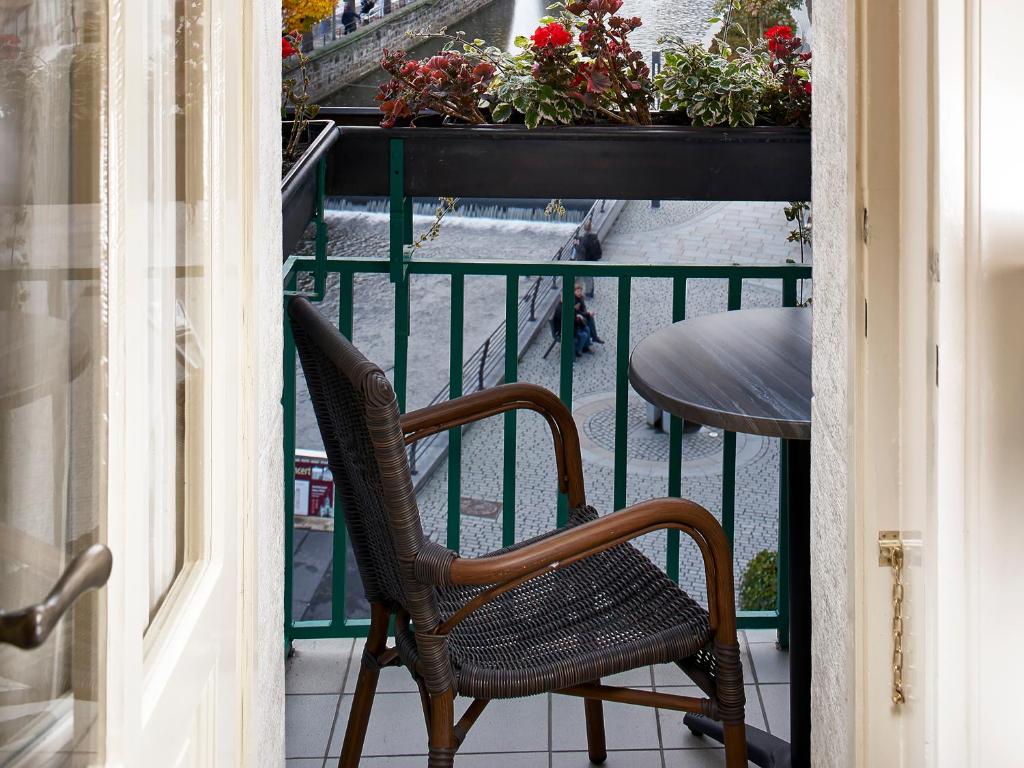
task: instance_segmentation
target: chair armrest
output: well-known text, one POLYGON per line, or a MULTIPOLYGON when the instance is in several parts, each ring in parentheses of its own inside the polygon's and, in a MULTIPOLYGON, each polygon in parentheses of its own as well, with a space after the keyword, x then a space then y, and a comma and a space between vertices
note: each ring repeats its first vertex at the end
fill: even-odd
POLYGON ((521 409, 533 410, 544 416, 552 432, 558 471, 559 490, 567 494, 570 508, 586 505, 579 437, 572 414, 553 392, 537 385, 526 383, 513 383, 501 385, 404 414, 399 418, 407 445, 431 435, 509 411, 521 409))
POLYGON ((663 498, 643 502, 606 516, 557 533, 528 545, 502 554, 472 558, 454 558, 448 566, 444 581, 456 585, 496 585, 468 605, 466 611, 459 613, 457 621, 491 597, 550 570, 560 568, 648 533, 662 529, 678 529, 688 534, 700 547, 704 560, 708 586, 708 600, 713 626, 727 633, 735 633, 734 593, 731 552, 722 527, 710 512, 694 502, 675 498, 663 498))

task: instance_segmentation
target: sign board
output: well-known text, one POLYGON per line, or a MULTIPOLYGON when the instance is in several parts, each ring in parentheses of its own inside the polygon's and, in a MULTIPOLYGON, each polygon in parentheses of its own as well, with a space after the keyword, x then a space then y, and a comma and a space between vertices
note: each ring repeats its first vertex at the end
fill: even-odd
POLYGON ((321 451, 313 451, 297 450, 295 455, 294 494, 294 516, 334 518, 334 481, 325 453, 321 451))

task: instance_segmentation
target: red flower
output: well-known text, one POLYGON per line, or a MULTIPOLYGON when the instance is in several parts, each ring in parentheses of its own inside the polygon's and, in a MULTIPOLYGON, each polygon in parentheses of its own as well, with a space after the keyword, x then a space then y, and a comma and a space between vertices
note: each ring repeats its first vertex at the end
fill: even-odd
POLYGON ((536 47, 543 47, 549 45, 558 47, 570 44, 572 41, 572 34, 568 31, 558 22, 553 22, 537 28, 531 37, 531 40, 536 47))
POLYGON ((775 26, 767 29, 764 35, 768 43, 768 48, 772 54, 776 54, 787 47, 786 42, 793 39, 793 32, 791 27, 787 26, 775 26))
POLYGON ((282 37, 281 41, 282 47, 282 59, 287 58, 297 53, 297 52, 288 37, 282 37))
POLYGON ((810 81, 804 83, 804 88, 805 92, 809 95, 812 93, 812 85, 810 81))
POLYGON ((774 26, 765 31, 765 38, 769 40, 773 40, 779 37, 786 39, 791 39, 793 36, 792 28, 788 26, 774 26))

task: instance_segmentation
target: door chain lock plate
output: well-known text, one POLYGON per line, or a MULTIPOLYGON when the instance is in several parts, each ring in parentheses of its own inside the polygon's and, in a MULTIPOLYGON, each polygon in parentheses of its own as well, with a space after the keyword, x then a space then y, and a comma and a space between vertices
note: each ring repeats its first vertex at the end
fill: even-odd
POLYGON ((893 612, 892 627, 893 646, 892 661, 892 693, 891 700, 894 705, 899 705, 905 702, 903 686, 903 610, 904 590, 903 577, 904 555, 904 544, 899 531, 879 531, 879 566, 891 568, 893 578, 892 589, 892 608, 893 612))

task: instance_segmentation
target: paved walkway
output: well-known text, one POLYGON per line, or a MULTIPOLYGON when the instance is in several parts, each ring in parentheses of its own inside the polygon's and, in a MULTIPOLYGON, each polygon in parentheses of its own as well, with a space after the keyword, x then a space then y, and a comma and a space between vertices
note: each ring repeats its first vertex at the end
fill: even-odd
MULTIPOLYGON (((605 261, 636 263, 671 262, 682 263, 776 264, 799 258, 799 248, 785 241, 790 227, 777 203, 665 203, 653 209, 648 202, 629 203, 603 247, 605 261)), ((632 281, 630 339, 617 339, 617 286, 614 278, 597 279, 594 298, 587 303, 596 312, 599 332, 607 343, 577 361, 574 370, 574 414, 581 431, 588 499, 602 514, 613 510, 615 353, 620 342, 632 346, 651 332, 671 322, 671 286, 668 280, 636 279, 632 281)), ((778 440, 739 435, 736 482, 736 572, 738 580, 748 560, 759 551, 778 547, 778 440)), ((526 538, 554 526, 555 470, 547 425, 540 416, 527 412, 518 417, 516 537, 526 538)), ((668 436, 645 425, 644 402, 631 390, 629 417, 627 504, 667 494, 668 436)), ((462 496, 468 500, 485 500, 501 507, 503 420, 493 419, 467 430, 463 443, 462 496)), ((722 433, 706 428, 683 437, 683 494, 720 516, 722 485, 722 433)), ((520 364, 520 379, 559 389, 559 357, 557 350, 542 358, 551 340, 543 337, 525 355, 520 364)), ((421 507, 429 533, 443 540, 447 517, 447 472, 444 466, 420 494, 421 507)), ((727 284, 724 280, 687 281, 687 315, 695 316, 726 310, 727 284)), ((501 520, 463 515, 462 551, 477 555, 500 546, 501 520)), ((703 599, 705 591, 702 564, 697 547, 686 541, 681 549, 680 578, 684 588, 703 599)), ((781 306, 781 288, 776 281, 764 286, 749 280, 744 286, 742 301, 744 307, 781 306)), ((656 562, 665 563, 666 535, 650 534, 639 544, 656 562)))
MULTIPOLYGON (((800 259, 799 247, 785 241, 790 228, 778 203, 664 202, 658 209, 640 200, 627 205, 603 246, 606 261, 641 263, 777 264, 800 259)), ((588 500, 603 514, 613 510, 615 350, 619 343, 633 344, 671 320, 669 280, 632 280, 630 340, 616 338, 617 285, 613 278, 598 279, 590 306, 597 314, 599 331, 607 343, 577 361, 574 370, 574 413, 581 432, 588 500)), ((501 546, 503 419, 492 419, 466 430, 463 442, 462 494, 464 511, 461 530, 463 553, 479 554, 501 546)), ((777 548, 778 490, 778 440, 738 435, 736 510, 736 581, 751 557, 762 550, 777 548)), ((418 252, 417 258, 547 258, 572 230, 570 225, 451 219, 439 239, 418 252)), ((409 407, 424 405, 447 381, 450 279, 443 276, 415 276, 412 292, 414 325, 410 344, 409 407)), ((518 421, 516 534, 519 540, 549 530, 555 522, 555 470, 546 423, 536 413, 522 412, 518 421)), ((627 503, 667 494, 668 437, 644 424, 644 402, 632 390, 629 412, 627 503)), ((388 371, 393 355, 393 291, 385 275, 361 275, 355 285, 355 343, 388 371)), ((683 436, 683 494, 721 516, 722 435, 715 430, 706 429, 683 436)), ((384 256, 387 251, 387 220, 380 215, 342 214, 331 217, 331 256, 384 256)), ((502 278, 469 278, 466 285, 465 351, 468 356, 502 319, 504 290, 502 278)), ((330 605, 328 546, 314 546, 324 534, 295 538, 309 596, 296 605, 297 617, 318 618, 330 605)), ((426 530, 443 541, 447 518, 447 465, 442 466, 419 494, 426 530)), ((520 379, 559 389, 559 357, 557 348, 544 360, 550 339, 544 332, 520 362, 520 379)), ((687 315, 694 316, 726 310, 727 288, 725 280, 692 280, 687 286, 687 315)), ((705 590, 699 551, 684 538, 680 556, 680 583, 700 600, 705 590)), ((299 380, 298 447, 320 449, 319 435, 301 376, 299 380)), ((746 281, 742 294, 743 307, 781 305, 779 282, 746 281)), ((666 562, 664 533, 648 536, 638 543, 658 563, 666 562)), ((331 292, 321 307, 328 316, 337 318, 336 292, 331 292)), ((417 232, 430 222, 417 220, 417 232)))

